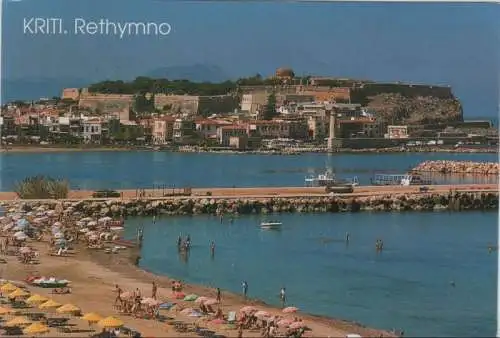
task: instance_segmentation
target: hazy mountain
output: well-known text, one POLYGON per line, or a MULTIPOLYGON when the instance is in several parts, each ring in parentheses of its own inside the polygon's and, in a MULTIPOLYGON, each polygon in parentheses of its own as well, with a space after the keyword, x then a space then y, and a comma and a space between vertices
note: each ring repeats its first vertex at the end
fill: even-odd
POLYGON ((154 78, 166 78, 170 80, 174 80, 185 79, 196 82, 221 82, 233 78, 220 67, 215 65, 197 64, 193 65, 175 66, 171 66, 155 69, 143 75, 154 78))

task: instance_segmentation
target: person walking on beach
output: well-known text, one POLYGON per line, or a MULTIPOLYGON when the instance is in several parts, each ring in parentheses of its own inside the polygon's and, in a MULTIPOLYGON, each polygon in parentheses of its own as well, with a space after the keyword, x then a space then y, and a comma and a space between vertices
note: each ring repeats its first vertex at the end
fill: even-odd
POLYGON ((247 299, 248 283, 245 281, 243 281, 242 284, 243 293, 245 301, 247 299))
POLYGON ((157 298, 157 286, 154 280, 152 283, 152 298, 156 300, 157 298))
POLYGON ((118 304, 120 305, 122 304, 122 300, 121 297, 122 293, 122 289, 120 288, 118 284, 116 284, 115 287, 115 291, 117 295, 116 296, 114 304, 115 308, 118 304))
POLYGON ((282 287, 280 291, 280 298, 282 306, 282 308, 285 308, 286 302, 286 288, 284 287, 282 287))
POLYGON ((216 290, 216 297, 217 303, 221 303, 221 291, 219 287, 217 287, 216 290))

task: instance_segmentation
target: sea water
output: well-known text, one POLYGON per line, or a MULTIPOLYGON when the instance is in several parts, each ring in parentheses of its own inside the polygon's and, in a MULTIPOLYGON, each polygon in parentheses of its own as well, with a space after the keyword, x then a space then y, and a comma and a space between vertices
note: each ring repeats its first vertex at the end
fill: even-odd
MULTIPOLYGON (((229 187, 274 186, 303 186, 305 175, 322 173, 327 169, 336 172, 339 178, 350 178, 357 176, 361 184, 368 184, 375 173, 402 174, 419 163, 428 160, 457 160, 498 162, 498 154, 425 153, 353 154, 308 154, 284 156, 268 155, 152 152, 140 151, 121 152, 105 151, 89 152, 21 153, 0 153, 0 191, 12 191, 16 183, 29 176, 44 175, 69 180, 73 189, 95 190, 102 189, 128 189, 147 188, 166 189, 174 187, 229 187)), ((438 183, 477 183, 498 182, 496 175, 485 176, 449 176, 435 175, 434 180, 438 183)))
POLYGON ((173 217, 157 218, 155 225, 150 218, 129 218, 126 223, 126 237, 135 237, 137 227, 144 226, 144 242, 140 264, 145 269, 189 282, 240 292, 243 279, 248 282, 250 296, 278 306, 280 288, 286 286, 289 304, 298 307, 303 311, 356 321, 369 326, 387 329, 404 329, 407 336, 478 336, 494 336, 496 317, 497 253, 489 253, 488 245, 496 245, 497 231, 497 212, 467 212, 459 213, 437 212, 414 212, 408 213, 284 214, 267 217, 254 215, 235 218, 232 224, 227 216, 221 223, 219 218, 211 216, 173 217), (192 236, 192 248, 188 257, 179 256, 176 243, 179 234, 192 236), (280 220, 283 224, 280 230, 275 231, 259 229, 260 222, 271 218, 280 220), (383 239, 384 251, 378 254, 375 249, 376 239, 383 239), (210 241, 215 241, 216 246, 214 258, 210 254, 210 241), (351 235, 348 245, 345 240, 347 231, 351 235))

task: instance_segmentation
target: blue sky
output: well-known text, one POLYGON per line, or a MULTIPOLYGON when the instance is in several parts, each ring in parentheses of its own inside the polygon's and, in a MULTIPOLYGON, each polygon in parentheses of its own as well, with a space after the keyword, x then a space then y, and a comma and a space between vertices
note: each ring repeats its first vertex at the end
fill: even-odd
POLYGON ((3 55, 2 74, 3 79, 77 78, 93 81, 100 79, 129 79, 160 67, 199 64, 217 65, 233 77, 259 73, 269 75, 279 66, 291 66, 298 74, 319 74, 379 80, 420 82, 451 85, 464 104, 466 115, 496 117, 498 108, 500 44, 499 6, 494 4, 406 3, 320 3, 239 1, 235 2, 206 2, 135 0, 24 0, 19 2, 4 2, 3 25, 3 55), (130 37, 122 39, 108 36, 23 35, 23 18, 38 17, 61 17, 68 23, 78 16, 87 20, 103 18, 115 21, 166 21, 173 26, 172 34, 166 37, 130 37))

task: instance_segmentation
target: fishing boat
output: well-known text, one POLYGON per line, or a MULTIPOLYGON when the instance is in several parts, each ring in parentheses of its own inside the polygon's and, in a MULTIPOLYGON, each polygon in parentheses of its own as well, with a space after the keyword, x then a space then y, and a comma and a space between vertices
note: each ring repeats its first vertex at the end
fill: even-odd
POLYGON ((266 229, 274 229, 279 228, 282 224, 281 222, 275 221, 265 221, 267 222, 262 222, 260 225, 261 228, 266 229))
POLYGON ((330 184, 335 183, 336 179, 334 174, 330 172, 327 171, 322 174, 320 174, 316 176, 312 175, 308 176, 305 178, 305 182, 306 186, 315 187, 322 186, 326 186, 330 184))

